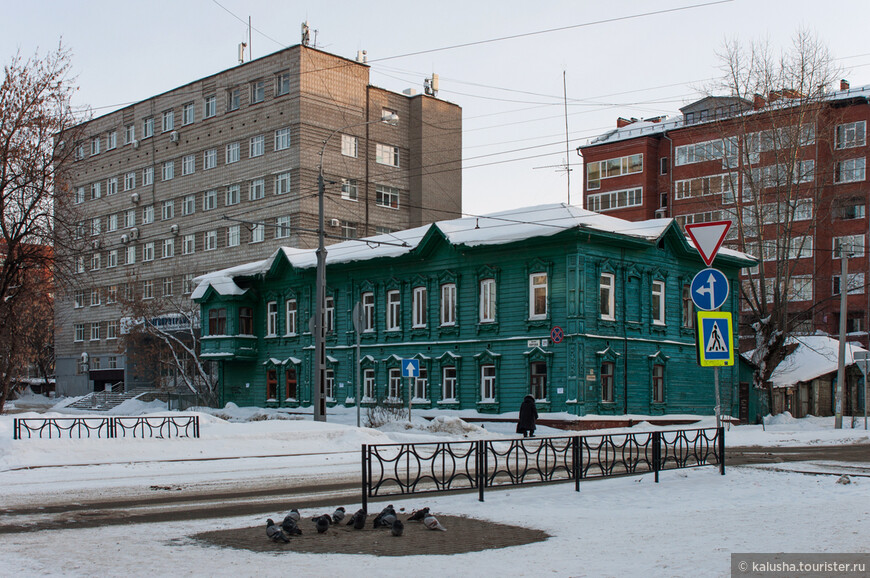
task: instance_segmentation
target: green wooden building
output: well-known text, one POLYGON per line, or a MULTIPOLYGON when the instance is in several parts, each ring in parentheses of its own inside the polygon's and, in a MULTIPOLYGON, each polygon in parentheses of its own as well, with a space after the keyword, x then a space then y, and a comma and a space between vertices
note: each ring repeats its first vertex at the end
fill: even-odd
MULTIPOLYGON (((401 359, 419 359, 421 376, 413 382, 411 400, 414 408, 471 409, 486 413, 516 411, 525 395, 533 394, 541 411, 577 414, 710 414, 714 412, 713 370, 697 366, 689 283, 704 264, 672 219, 629 222, 559 203, 440 223, 327 247, 327 405, 355 405, 356 338, 351 312, 359 302, 363 320, 360 335, 361 403, 407 403, 408 383, 401 376, 401 359)), ((193 298, 201 305, 202 357, 219 361, 221 401, 246 406, 295 407, 312 405, 313 351, 312 318, 315 306, 315 251, 284 247, 264 260, 200 276, 193 298)), ((736 367, 719 370, 723 413, 736 415, 738 374, 736 367)), ((748 256, 723 249, 714 263, 736 288, 739 269, 755 263, 748 256)), ((737 312, 737 291, 732 291, 723 310, 737 312)))

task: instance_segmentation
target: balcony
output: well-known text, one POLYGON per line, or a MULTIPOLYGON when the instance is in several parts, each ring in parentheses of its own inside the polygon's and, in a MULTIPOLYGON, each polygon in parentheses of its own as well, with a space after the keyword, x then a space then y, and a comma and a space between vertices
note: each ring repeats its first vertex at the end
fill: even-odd
POLYGON ((219 335, 215 336, 203 336, 201 342, 201 357, 205 359, 222 360, 256 360, 258 353, 258 337, 250 335, 237 336, 227 335, 219 335))

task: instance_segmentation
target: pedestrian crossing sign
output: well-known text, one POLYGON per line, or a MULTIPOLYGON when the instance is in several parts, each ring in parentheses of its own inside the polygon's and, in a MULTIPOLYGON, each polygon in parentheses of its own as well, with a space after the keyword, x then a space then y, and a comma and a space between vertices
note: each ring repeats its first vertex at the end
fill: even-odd
POLYGON ((697 311, 696 338, 699 365, 706 367, 734 366, 734 346, 732 317, 730 312, 697 311))

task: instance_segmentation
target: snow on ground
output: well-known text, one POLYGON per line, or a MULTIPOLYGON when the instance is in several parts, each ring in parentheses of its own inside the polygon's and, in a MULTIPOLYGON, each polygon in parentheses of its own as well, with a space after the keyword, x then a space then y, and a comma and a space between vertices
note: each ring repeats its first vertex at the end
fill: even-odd
MULTIPOLYGON (((265 554, 203 545, 186 537, 204 530, 262 525, 262 516, 3 535, 0 563, 5 575, 153 575, 158 574, 279 575, 291 570, 302 575, 333 575, 343 568, 384 577, 416 574, 424 567, 438 575, 561 576, 689 576, 730 574, 730 552, 868 552, 870 525, 870 477, 853 476, 851 485, 836 484, 837 476, 802 475, 796 471, 842 471, 843 464, 819 462, 758 467, 729 467, 723 478, 714 467, 662 473, 660 485, 650 475, 582 483, 580 493, 573 492, 573 484, 492 490, 480 504, 472 494, 417 498, 393 502, 408 510, 425 505, 445 514, 466 515, 545 530, 554 537, 544 542, 505 549, 445 556, 414 556, 387 560, 365 555, 265 554)), ((67 409, 68 400, 59 400, 44 413, 31 412, 0 416, 0 484, 4 489, 4 508, 39 503, 52 499, 74 500, 94 494, 122 497, 146 492, 151 484, 242 487, 251 476, 309 485, 324 481, 357 481, 360 444, 514 437, 514 422, 473 424, 461 420, 468 412, 415 411, 413 423, 394 423, 379 429, 357 428, 355 408, 329 409, 327 422, 314 422, 310 416, 281 411, 234 407, 200 411, 200 439, 11 439, 14 417, 60 417, 96 415, 67 409)), ((766 426, 730 426, 726 433, 727 446, 795 446, 870 443, 870 433, 862 429, 833 429, 833 418, 795 418, 786 415, 769 417, 766 426)), ((116 415, 167 415, 162 404, 131 401, 112 412, 116 415)), ((586 435, 677 428, 652 426, 637 415, 638 425, 631 429, 579 432, 586 435)), ((540 428, 537 435, 573 435, 559 430, 540 428)), ((714 418, 702 417, 699 426, 714 427, 714 418)))

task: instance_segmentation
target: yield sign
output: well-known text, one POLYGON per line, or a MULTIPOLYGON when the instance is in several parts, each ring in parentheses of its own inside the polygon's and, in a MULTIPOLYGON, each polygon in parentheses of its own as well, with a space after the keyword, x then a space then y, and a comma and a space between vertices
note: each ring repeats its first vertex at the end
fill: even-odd
POLYGON ((717 221, 685 225, 686 232, 688 233, 706 265, 710 267, 727 234, 727 233, 733 223, 730 221, 717 221))

